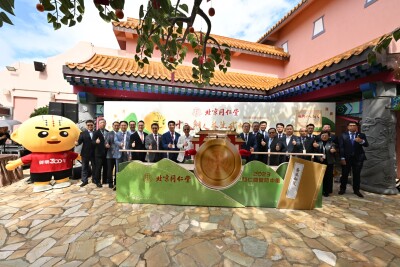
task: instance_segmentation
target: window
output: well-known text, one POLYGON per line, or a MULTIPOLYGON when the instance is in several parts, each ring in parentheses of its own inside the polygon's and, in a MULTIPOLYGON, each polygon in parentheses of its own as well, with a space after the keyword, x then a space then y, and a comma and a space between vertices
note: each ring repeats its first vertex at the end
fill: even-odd
POLYGON ((315 21, 314 22, 313 37, 312 37, 313 39, 317 37, 325 32, 323 20, 323 16, 321 17, 315 21))
POLYGON ((365 8, 376 2, 378 0, 365 0, 364 8, 365 8))
POLYGON ((288 41, 287 41, 280 46, 283 48, 284 52, 288 53, 288 41))

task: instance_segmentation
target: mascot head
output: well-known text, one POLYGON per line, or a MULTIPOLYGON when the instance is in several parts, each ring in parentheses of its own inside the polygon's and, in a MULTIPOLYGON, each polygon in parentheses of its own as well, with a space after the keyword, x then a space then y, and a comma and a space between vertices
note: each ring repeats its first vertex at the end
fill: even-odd
POLYGON ((79 138, 80 131, 73 121, 64 117, 53 115, 40 115, 29 119, 22 123, 18 129, 11 134, 11 139, 22 145, 31 152, 41 152, 45 153, 52 152, 60 152, 70 150, 75 146, 75 141, 79 138))

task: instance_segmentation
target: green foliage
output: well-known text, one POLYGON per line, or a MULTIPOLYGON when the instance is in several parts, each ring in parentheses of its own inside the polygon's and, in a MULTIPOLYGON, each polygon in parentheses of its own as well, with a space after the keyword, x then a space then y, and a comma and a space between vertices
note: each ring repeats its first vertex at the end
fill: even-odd
POLYGON ((192 76, 194 83, 200 87, 207 85, 214 76, 214 72, 216 67, 225 73, 230 65, 230 48, 225 44, 219 44, 217 40, 210 36, 211 28, 211 22, 208 17, 200 7, 202 0, 195 0, 193 6, 192 10, 189 14, 189 7, 184 4, 180 4, 179 1, 173 6, 169 0, 150 0, 146 7, 142 5, 139 11, 139 23, 135 30, 137 31, 139 37, 137 43, 135 59, 140 67, 142 67, 149 62, 148 58, 151 58, 155 48, 161 51, 161 61, 166 68, 172 72, 181 64, 186 56, 189 44, 196 56, 192 59, 192 76), (197 32, 192 28, 194 20, 198 15, 207 23, 207 32, 197 32), (213 47, 207 50, 207 45, 213 47))
MULTIPOLYGON (((204 0, 194 0, 192 10, 185 4, 180 4, 179 0, 173 5, 170 0, 147 0, 147 6, 141 5, 139 12, 139 23, 136 29, 138 36, 135 60, 142 69, 152 56, 155 49, 159 49, 161 53, 161 61, 166 68, 172 72, 181 64, 186 56, 189 46, 195 51, 195 58, 191 61, 194 65, 192 75, 195 84, 201 87, 208 84, 213 77, 216 68, 225 73, 230 65, 231 56, 229 47, 224 44, 220 45, 217 40, 210 36, 211 28, 211 22, 207 14, 199 7, 204 0), (207 28, 206 32, 196 32, 192 27, 195 20, 198 16, 206 22, 207 28)), ((84 0, 38 0, 37 10, 47 12, 47 21, 52 24, 55 30, 60 29, 63 25, 71 27, 82 21, 85 10, 84 0)), ((117 15, 124 8, 125 0, 93 0, 101 18, 107 22, 118 21, 117 15)), ((0 12, 0 28, 5 23, 13 24, 6 13, 14 15, 14 0, 0 0, 0 9, 6 12, 0 12)))
POLYGON ((381 54, 382 52, 386 51, 392 41, 398 41, 400 38, 400 28, 396 28, 391 34, 384 35, 373 49, 368 55, 367 58, 369 64, 377 64, 377 54, 381 54))
POLYGON ((15 15, 13 10, 14 8, 14 0, 0 0, 0 10, 3 10, 6 12, 2 11, 0 13, 0 27, 4 26, 3 25, 3 23, 7 23, 11 25, 13 25, 12 21, 11 21, 6 13, 5 12, 12 14, 10 15, 15 15))
POLYGON ((40 115, 47 115, 49 111, 49 108, 47 104, 46 106, 37 108, 38 109, 34 109, 34 111, 30 114, 30 118, 40 115))

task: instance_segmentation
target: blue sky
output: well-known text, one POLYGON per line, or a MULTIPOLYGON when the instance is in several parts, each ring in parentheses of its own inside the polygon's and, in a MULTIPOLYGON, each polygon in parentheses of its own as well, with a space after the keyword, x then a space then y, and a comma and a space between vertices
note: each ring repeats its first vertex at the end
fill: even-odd
MULTIPOLYGON (((71 48, 80 41, 90 42, 96 46, 118 49, 118 45, 112 30, 112 25, 105 22, 100 18, 91 0, 85 0, 86 9, 83 21, 72 28, 64 27, 56 31, 53 30, 52 25, 47 23, 46 12, 41 13, 36 10, 37 1, 27 0, 15 0, 15 16, 10 16, 15 26, 4 24, 0 31, 0 71, 7 65, 13 65, 19 62, 31 62, 35 60, 45 62, 47 58, 63 52, 71 48)), ((206 12, 212 5, 216 11, 215 16, 211 18, 212 24, 212 33, 250 41, 256 41, 272 26, 292 8, 297 4, 300 0, 265 0, 261 1, 251 0, 213 0, 209 2, 203 1, 202 7, 206 12)), ((125 17, 138 17, 139 6, 147 2, 143 0, 126 0, 125 17)), ((195 25, 196 29, 204 28, 206 24, 197 19, 195 25)), ((181 0, 190 6, 193 0, 181 0)))

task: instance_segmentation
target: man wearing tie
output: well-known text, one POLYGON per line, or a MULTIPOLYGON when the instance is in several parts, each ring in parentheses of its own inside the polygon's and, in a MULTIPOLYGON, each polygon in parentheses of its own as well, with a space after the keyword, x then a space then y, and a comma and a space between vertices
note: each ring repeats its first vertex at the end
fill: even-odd
MULTIPOLYGON (((148 134, 144 132, 144 120, 143 122, 142 120, 138 122, 138 130, 133 134, 130 137, 129 147, 134 150, 146 150, 145 143, 145 139, 147 135, 148 134)), ((146 152, 132 152, 132 160, 139 160, 143 162, 145 162, 146 158, 146 152)))
POLYGON ((105 143, 107 149, 107 156, 106 154, 107 162, 107 178, 109 186, 109 188, 114 188, 115 181, 114 178, 116 174, 117 171, 118 173, 118 159, 120 158, 120 154, 118 145, 116 143, 116 138, 118 131, 119 133, 120 123, 116 121, 112 123, 113 131, 108 132, 105 143), (114 171, 115 168, 115 173, 114 171))
POLYGON ((347 126, 348 130, 342 134, 339 138, 339 144, 340 154, 342 169, 342 175, 340 181, 341 182, 339 194, 342 195, 345 193, 348 180, 348 175, 352 169, 353 185, 353 190, 355 195, 362 198, 363 196, 360 192, 360 174, 363 166, 363 162, 366 158, 365 153, 363 147, 368 147, 368 142, 366 138, 365 134, 357 131, 358 125, 356 122, 349 122, 347 126))
POLYGON ((89 172, 91 172, 93 176, 92 175, 92 180, 95 181, 93 173, 95 164, 94 157, 94 147, 92 143, 93 132, 94 126, 94 121, 92 120, 87 120, 86 123, 86 131, 81 132, 77 142, 76 140, 75 142, 75 146, 82 145, 81 153, 80 153, 82 160, 82 175, 81 180, 82 182, 80 186, 83 187, 87 185, 88 184, 88 180, 89 172), (90 169, 89 163, 91 164, 91 168, 90 169))
POLYGON ((309 123, 306 127, 307 133, 307 137, 315 139, 316 136, 313 134, 315 127, 315 125, 311 123, 309 123))
MULTIPOLYGON (((244 122, 242 125, 243 132, 240 135, 241 138, 245 141, 241 146, 240 148, 252 152, 254 152, 255 142, 256 142, 255 137, 250 131, 250 125, 248 122, 244 122)), ((243 157, 241 158, 246 160, 246 163, 251 161, 254 159, 254 155, 249 155, 251 156, 241 156, 243 157)))
MULTIPOLYGON (((163 148, 164 150, 175 151, 179 151, 179 147, 178 149, 177 144, 180 134, 175 132, 175 122, 173 121, 169 121, 168 123, 169 131, 163 134, 162 137, 162 142, 163 148)), ((177 162, 178 153, 169 153, 168 156, 169 159, 175 162, 177 162)))
MULTIPOLYGON (((117 136, 117 140, 116 142, 120 149, 124 150, 125 149, 129 149, 130 135, 128 131, 127 130, 128 125, 127 121, 120 121, 120 132, 118 132, 117 136)), ((118 162, 119 163, 125 162, 129 160, 129 157, 128 152, 121 152, 120 151, 121 155, 118 162)))
POLYGON ((282 123, 277 123, 276 126, 277 135, 278 139, 281 139, 285 137, 284 131, 285 127, 286 126, 282 123))
MULTIPOLYGON (((274 128, 269 128, 268 131, 269 138, 268 139, 268 143, 267 147, 269 152, 280 152, 276 150, 277 145, 279 141, 279 139, 277 136, 276 129, 274 128)), ((277 155, 270 155, 268 159, 268 165, 272 166, 276 166, 280 164, 279 160, 281 156, 277 155)))
MULTIPOLYGON (((314 148, 313 144, 315 140, 314 138, 310 137, 309 136, 306 128, 302 127, 299 131, 300 135, 300 139, 303 153, 313 153, 316 148, 314 148)), ((299 157, 307 160, 311 160, 311 156, 301 156, 299 157)))
MULTIPOLYGON (((279 142, 277 146, 277 150, 282 152, 295 153, 301 153, 302 151, 302 146, 299 137, 293 135, 294 130, 293 125, 289 124, 288 124, 285 129, 285 136, 279 140, 279 142)), ((281 157, 281 162, 288 162, 291 156, 287 156, 285 155, 281 157)))
MULTIPOLYGON (((145 146, 147 150, 160 150, 162 146, 161 134, 160 136, 158 133, 159 127, 158 123, 154 123, 151 125, 152 133, 153 134, 148 134, 145 140, 145 146)), ((164 158, 164 154, 162 153, 155 153, 149 152, 149 161, 152 162, 157 162, 164 158)))
POLYGON ((102 183, 105 184, 107 183, 107 166, 106 155, 107 149, 105 145, 105 141, 107 133, 106 127, 106 123, 105 119, 100 119, 98 122, 98 129, 93 133, 92 144, 94 145, 95 167, 95 174, 93 177, 98 188, 102 187, 102 183), (101 182, 101 174, 103 178, 103 182, 101 182), (103 168, 103 172, 101 171, 103 168))
MULTIPOLYGON (((259 152, 267 152, 267 149, 268 135, 266 130, 267 126, 267 122, 265 121, 261 121, 260 124, 260 129, 259 133, 255 136, 256 142, 256 151, 259 152)), ((265 154, 258 154, 256 158, 257 160, 267 164, 267 155, 265 154)))

